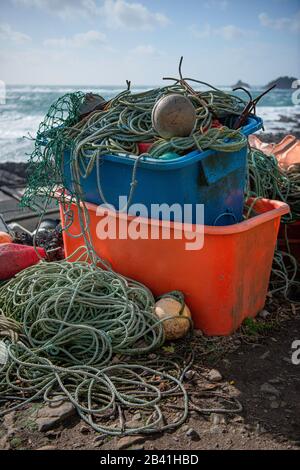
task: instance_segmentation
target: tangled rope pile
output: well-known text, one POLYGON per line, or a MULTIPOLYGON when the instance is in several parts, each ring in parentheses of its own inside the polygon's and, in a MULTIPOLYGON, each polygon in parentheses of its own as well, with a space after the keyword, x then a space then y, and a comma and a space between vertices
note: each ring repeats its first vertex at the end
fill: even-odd
POLYGON ((279 167, 277 159, 274 155, 268 156, 258 149, 250 148, 248 154, 248 181, 246 191, 247 197, 260 197, 277 200, 285 202, 290 206, 291 213, 282 217, 282 222, 287 224, 300 220, 300 172, 292 168, 288 171, 284 171, 279 167))
POLYGON ((211 91, 203 92, 195 92, 184 80, 172 85, 136 94, 127 89, 108 102, 103 110, 94 112, 80 121, 80 110, 87 96, 79 92, 65 95, 52 105, 39 128, 35 142, 35 149, 30 158, 28 187, 23 198, 23 205, 30 207, 38 195, 52 196, 57 185, 62 185, 64 180, 63 169, 63 155, 66 150, 71 152, 71 169, 74 182, 88 177, 95 165, 100 166, 102 155, 109 154, 121 155, 128 154, 137 156, 135 171, 139 161, 139 143, 154 143, 147 156, 158 158, 168 152, 172 151, 182 155, 196 149, 202 151, 208 149, 220 150, 226 152, 238 151, 246 145, 247 139, 243 134, 230 128, 245 106, 245 101, 234 95, 220 91, 213 87, 211 91), (153 128, 151 116, 154 105, 162 97, 174 93, 179 93, 188 97, 195 107, 197 118, 195 130, 190 137, 183 138, 161 139, 153 128), (224 125, 220 128, 213 128, 213 119, 219 119, 224 125))
POLYGON ((162 324, 154 314, 155 301, 150 291, 139 283, 128 280, 114 273, 83 262, 72 263, 66 262, 48 263, 43 262, 22 272, 0 290, 0 305, 8 323, 17 321, 22 327, 22 341, 8 341, 8 362, 0 371, 0 390, 1 402, 9 398, 21 401, 9 409, 17 409, 27 403, 40 399, 52 402, 64 395, 73 403, 81 417, 97 431, 110 435, 146 433, 175 428, 185 421, 188 411, 188 397, 182 382, 183 371, 173 361, 163 362, 159 367, 151 368, 151 360, 144 364, 141 360, 134 364, 120 362, 115 359, 122 355, 133 357, 144 355, 162 345, 164 340, 164 332, 162 324), (182 413, 169 422, 162 411, 163 403, 175 392, 180 394, 182 401, 182 413), (146 421, 136 428, 126 427, 126 411, 128 410, 144 410, 146 421), (121 426, 107 425, 107 419, 117 413, 122 422, 121 426))
MULTIPOLYGON (((291 168, 288 172, 281 169, 275 156, 269 156, 257 149, 253 148, 249 148, 248 157, 248 178, 246 192, 246 197, 264 198, 283 201, 290 206, 290 213, 281 217, 281 221, 285 226, 300 220, 300 175, 298 170, 291 168)), ((269 294, 282 293, 286 299, 290 301, 289 292, 291 286, 300 286, 300 283, 296 279, 299 268, 297 261, 290 252, 286 253, 277 249, 274 256, 270 283, 269 294)), ((289 241, 286 233, 286 245, 289 251, 289 241)))

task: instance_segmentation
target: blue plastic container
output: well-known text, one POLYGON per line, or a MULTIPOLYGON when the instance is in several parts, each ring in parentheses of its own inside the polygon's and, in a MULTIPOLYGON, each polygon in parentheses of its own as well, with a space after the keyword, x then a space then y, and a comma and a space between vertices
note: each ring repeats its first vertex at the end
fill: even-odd
MULTIPOLYGON (((143 204, 147 209, 148 214, 142 212, 142 216, 151 216, 151 204, 166 204, 170 206, 176 203, 181 205, 188 204, 194 205, 191 223, 197 223, 196 217, 195 204, 204 204, 204 225, 216 225, 221 226, 237 223, 242 220, 247 159, 247 146, 238 152, 230 153, 211 151, 194 151, 182 157, 166 161, 148 158, 141 159, 137 166, 136 178, 137 184, 134 191, 128 213, 135 215, 137 210, 131 204, 143 204)), ((107 202, 114 206, 116 210, 120 210, 124 207, 119 207, 119 196, 128 196, 132 179, 133 167, 136 160, 136 156, 123 156, 107 155, 102 157, 99 167, 99 178, 104 196, 107 202)), ((97 180, 97 165, 94 165, 92 172, 87 178, 81 178, 79 183, 83 192, 84 201, 99 205, 104 203, 99 194, 99 186, 97 180)), ((70 166, 70 152, 65 152, 63 166, 65 187, 70 191, 74 190, 70 166)), ((247 136, 262 128, 263 123, 261 119, 255 116, 251 116, 241 132, 247 136)), ((171 215, 171 221, 182 221, 175 214, 171 215)), ((163 214, 158 214, 158 219, 164 219, 163 214)))

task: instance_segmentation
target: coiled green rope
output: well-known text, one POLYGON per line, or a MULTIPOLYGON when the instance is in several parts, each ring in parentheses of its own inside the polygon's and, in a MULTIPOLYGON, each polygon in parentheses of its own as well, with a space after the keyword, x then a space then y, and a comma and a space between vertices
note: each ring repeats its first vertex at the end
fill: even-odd
POLYGON ((142 356, 162 345, 164 341, 163 325, 154 314, 155 301, 150 291, 139 283, 126 279, 115 273, 101 269, 92 264, 81 262, 71 263, 66 261, 47 263, 43 262, 22 272, 0 289, 0 305, 5 316, 17 320, 22 327, 23 341, 8 344, 8 362, 0 371, 0 389, 1 401, 8 397, 23 400, 9 409, 17 409, 25 404, 42 398, 49 402, 63 395, 73 403, 81 417, 96 430, 111 435, 146 433, 175 428, 185 421, 188 411, 188 396, 181 382, 182 374, 172 361, 162 363, 160 368, 154 368, 140 360, 136 364, 120 363, 115 364, 111 361, 116 354, 132 357, 142 356), (121 427, 107 426, 107 418, 117 412, 124 415, 128 409, 144 410, 147 419, 140 427, 126 428, 126 419, 121 427), (173 421, 167 422, 162 410, 164 399, 168 399, 175 391, 181 393, 183 412, 173 421), (169 374, 168 369, 177 372, 177 377, 169 374), (162 392, 158 386, 162 383, 166 385, 162 392))

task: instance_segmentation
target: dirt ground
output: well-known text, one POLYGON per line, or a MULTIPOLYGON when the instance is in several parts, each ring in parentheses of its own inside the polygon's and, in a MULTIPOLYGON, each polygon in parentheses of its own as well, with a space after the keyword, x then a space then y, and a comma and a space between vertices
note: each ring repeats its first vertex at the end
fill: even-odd
POLYGON ((196 370, 206 374, 212 369, 217 369, 222 377, 208 385, 208 392, 214 390, 230 398, 236 397, 243 407, 242 412, 231 414, 201 413, 192 410, 186 423, 174 432, 151 437, 137 436, 126 438, 104 437, 98 434, 74 416, 58 427, 46 432, 37 431, 35 424, 30 418, 35 405, 18 412, 9 414, 0 424, 0 449, 87 449, 102 450, 125 449, 164 450, 226 449, 274 449, 279 450, 300 449, 300 365, 292 365, 292 343, 296 340, 300 340, 300 315, 296 312, 294 316, 275 326, 259 340, 241 340, 241 335, 215 342, 216 354, 206 356, 198 345, 204 340, 201 336, 193 338, 195 355, 191 373, 186 381, 189 388, 197 391, 196 370))

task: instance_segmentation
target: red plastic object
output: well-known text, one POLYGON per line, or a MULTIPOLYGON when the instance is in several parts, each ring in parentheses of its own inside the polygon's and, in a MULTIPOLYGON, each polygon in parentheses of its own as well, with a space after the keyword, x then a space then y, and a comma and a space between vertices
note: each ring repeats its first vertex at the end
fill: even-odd
MULTIPOLYGON (((100 240, 96 234, 97 224, 108 214, 99 210, 96 216, 97 205, 86 204, 90 219, 90 231, 93 245, 99 255, 110 262, 114 270, 124 275, 137 280, 148 286, 156 296, 175 290, 180 290, 185 294, 186 302, 191 310, 195 327, 208 335, 228 335, 238 328, 246 317, 254 317, 264 307, 281 215, 289 213, 289 206, 285 203, 263 199, 256 202, 254 209, 258 215, 235 225, 213 227, 204 225, 204 247, 196 251, 186 251, 186 243, 191 243, 190 234, 183 233, 182 239, 175 239, 183 228, 177 223, 171 223, 171 239, 163 239, 161 231, 169 225, 167 221, 151 220, 152 224, 160 228, 159 239, 150 239, 151 230, 148 219, 135 220, 131 217, 126 218, 126 214, 110 213, 109 218, 117 223, 117 232, 120 224, 136 224, 136 232, 148 232, 149 239, 112 239, 100 240)), ((82 238, 73 238, 64 232, 66 256, 70 256, 76 249, 85 244, 82 238)), ((78 219, 77 207, 73 204, 74 221, 69 234, 78 235, 81 231, 78 219)), ((78 252, 72 259, 78 258, 82 252, 78 252)), ((64 217, 62 212, 62 221, 64 225, 64 217)))
MULTIPOLYGON (((0 245, 0 280, 6 280, 11 278, 24 269, 38 263, 40 259, 35 251, 34 247, 15 244, 7 243, 0 245)), ((38 252, 42 258, 45 258, 46 256, 45 250, 41 248, 37 248, 38 252)))
POLYGON ((139 150, 139 154, 147 153, 151 147, 152 147, 153 143, 139 143, 138 146, 139 150))

